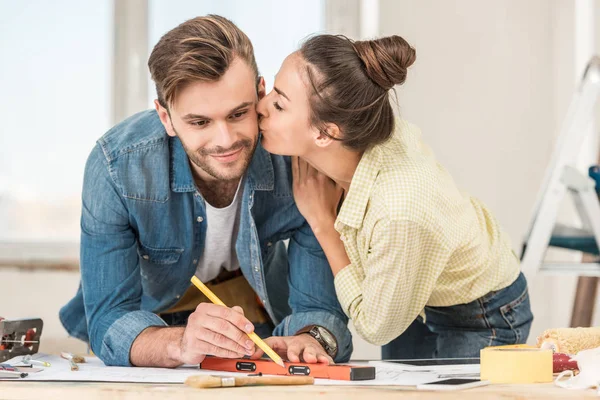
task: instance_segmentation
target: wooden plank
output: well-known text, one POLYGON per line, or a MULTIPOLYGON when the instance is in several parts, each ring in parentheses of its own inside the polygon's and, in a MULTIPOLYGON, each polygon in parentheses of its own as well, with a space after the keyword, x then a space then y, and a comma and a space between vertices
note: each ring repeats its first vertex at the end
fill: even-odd
MULTIPOLYGON (((580 276, 578 280, 572 312, 570 326, 573 327, 591 327, 593 316, 596 300, 598 281, 598 277, 584 276, 580 276)), ((598 261, 597 257, 588 254, 584 254, 581 262, 596 262, 598 261)))
POLYGON ((484 398, 489 400, 530 399, 570 399, 597 398, 596 392, 592 390, 583 391, 562 389, 552 384, 526 385, 495 385, 454 392, 433 392, 417 391, 399 387, 332 386, 241 387, 237 388, 197 389, 182 385, 161 385, 110 383, 71 383, 61 382, 51 383, 2 381, 0 384, 1 398, 38 400, 45 398, 100 400, 109 399, 127 399, 136 400, 176 398, 180 400, 207 398, 214 400, 246 400, 250 398, 273 398, 289 400, 304 400, 310 398, 321 398, 345 400, 395 400, 399 398, 408 399, 425 399, 478 400, 484 398))

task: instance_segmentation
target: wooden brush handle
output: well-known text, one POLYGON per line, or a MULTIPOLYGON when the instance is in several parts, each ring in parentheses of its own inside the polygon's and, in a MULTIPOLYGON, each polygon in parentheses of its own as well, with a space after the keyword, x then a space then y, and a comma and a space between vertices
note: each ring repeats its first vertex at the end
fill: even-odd
POLYGON ((222 387, 222 377, 215 376, 201 375, 194 375, 196 376, 191 376, 186 379, 185 382, 186 385, 197 388, 213 388, 222 387))
POLYGON ((235 386, 270 385, 309 385, 314 383, 314 378, 307 376, 291 376, 287 377, 267 376, 230 377, 207 375, 195 375, 187 378, 185 382, 186 385, 197 388, 210 388, 223 387, 222 379, 226 379, 231 378, 235 380, 235 386))
POLYGON ((250 376, 246 377, 235 377, 236 386, 263 385, 310 385, 314 384, 314 378, 309 376, 250 376))

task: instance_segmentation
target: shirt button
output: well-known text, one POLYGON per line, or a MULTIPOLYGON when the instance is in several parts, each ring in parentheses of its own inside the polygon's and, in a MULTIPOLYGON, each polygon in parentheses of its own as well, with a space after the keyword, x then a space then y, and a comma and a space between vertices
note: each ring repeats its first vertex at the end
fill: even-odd
POLYGON ((266 304, 266 299, 261 299, 263 304, 266 304))
POLYGON ((259 267, 256 265, 254 268, 254 270, 258 272, 259 271, 259 267))
POLYGON ((193 262, 193 264, 196 264, 198 260, 196 259, 194 259, 193 262))
POLYGON ((269 247, 273 246, 272 245, 272 242, 268 242, 267 245, 269 247))
POLYGON ((346 241, 346 237, 343 233, 341 236, 340 234, 340 238, 342 241, 346 241))
POLYGON ((179 295, 174 296, 178 299, 182 296, 179 295))
POLYGON ((197 218, 197 222, 199 222, 199 223, 203 222, 204 218, 203 220, 203 217, 199 216, 197 218))
POLYGON ((148 255, 144 255, 141 257, 145 260, 149 260, 149 256, 148 255))

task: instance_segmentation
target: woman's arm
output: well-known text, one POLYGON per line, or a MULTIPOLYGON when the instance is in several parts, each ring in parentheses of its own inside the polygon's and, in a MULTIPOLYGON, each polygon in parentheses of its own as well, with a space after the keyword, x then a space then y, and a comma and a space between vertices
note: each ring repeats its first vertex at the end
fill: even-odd
POLYGON ((343 269, 349 265, 350 261, 348 257, 342 241, 338 232, 334 228, 333 224, 317 228, 317 230, 313 229, 313 231, 326 256, 334 277, 343 269))
POLYGON ((335 182, 325 175, 319 172, 305 161, 297 157, 292 157, 293 186, 294 196, 298 209, 307 221, 326 255, 334 276, 341 270, 351 263, 350 262, 339 234, 333 227, 337 216, 337 210, 343 191, 335 182))

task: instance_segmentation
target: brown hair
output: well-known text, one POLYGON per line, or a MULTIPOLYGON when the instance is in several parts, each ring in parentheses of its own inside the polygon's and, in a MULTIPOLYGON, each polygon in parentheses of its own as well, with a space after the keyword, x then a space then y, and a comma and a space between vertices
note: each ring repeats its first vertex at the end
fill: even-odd
POLYGON ((155 83, 159 103, 166 108, 175 100, 178 91, 191 82, 198 81, 210 82, 219 80, 225 73, 233 61, 235 56, 239 57, 246 62, 253 70, 258 81, 258 70, 252 45, 249 39, 234 23, 223 17, 216 15, 209 15, 188 20, 165 34, 155 46, 148 60, 148 65, 152 78, 155 83))
POLYGON ((416 52, 402 37, 392 36, 366 41, 354 41, 342 35, 317 35, 307 40, 300 49, 300 54, 307 63, 307 73, 312 93, 309 97, 311 109, 311 124, 327 135, 324 129, 324 123, 334 123, 341 129, 342 137, 335 140, 341 140, 350 149, 361 151, 387 140, 394 131, 394 117, 388 94, 390 89, 405 82, 408 68, 416 60, 416 52))

